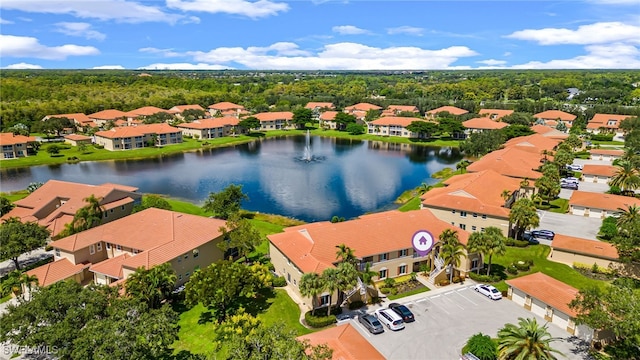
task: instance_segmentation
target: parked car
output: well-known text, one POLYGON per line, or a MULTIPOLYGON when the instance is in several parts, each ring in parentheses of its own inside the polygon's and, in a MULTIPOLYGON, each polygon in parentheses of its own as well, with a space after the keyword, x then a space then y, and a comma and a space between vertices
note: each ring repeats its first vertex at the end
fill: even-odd
POLYGON ((540 243, 529 231, 525 231, 523 235, 523 239, 529 242, 529 244, 536 245, 540 243))
POLYGON ((400 315, 402 319, 405 323, 414 322, 415 320, 414 314, 404 305, 397 303, 391 303, 388 307, 394 311, 399 315, 400 315))
POLYGON ((561 188, 566 189, 574 190, 578 190, 579 189, 579 185, 577 183, 569 182, 564 182, 566 183, 561 183, 561 188))
POLYGON ((358 320, 367 330, 373 334, 379 334, 384 332, 384 329, 382 325, 375 316, 368 314, 360 314, 362 315, 358 315, 358 320))
POLYGON ((494 287, 494 286, 486 284, 479 284, 475 286, 475 290, 481 294, 490 298, 494 300, 498 300, 502 298, 502 296, 501 292, 494 287))
POLYGON ((576 164, 571 164, 566 166, 567 168, 567 169, 575 171, 582 171, 583 169, 582 165, 576 164))
POLYGON ((397 313, 390 309, 380 309, 375 312, 376 318, 383 324, 387 326, 391 330, 397 331, 398 330, 404 329, 405 325, 401 317, 397 313))
POLYGON ((553 240, 555 234, 553 231, 547 230, 534 230, 530 233, 536 238, 540 238, 549 240, 553 240))
POLYGON ((561 184, 566 183, 573 183, 577 184, 579 183, 579 179, 574 177, 567 177, 565 178, 561 178, 560 180, 561 184))

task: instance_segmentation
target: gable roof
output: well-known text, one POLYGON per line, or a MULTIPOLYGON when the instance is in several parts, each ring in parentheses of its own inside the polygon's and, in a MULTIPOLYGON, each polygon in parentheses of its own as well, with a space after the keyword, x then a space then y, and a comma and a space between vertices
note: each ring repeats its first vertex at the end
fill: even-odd
POLYGON ((569 206, 581 206, 593 209, 603 209, 609 211, 616 211, 620 208, 625 209, 629 206, 632 205, 640 206, 640 199, 627 196, 597 193, 575 190, 569 200, 569 206))
POLYGON ((417 106, 411 105, 389 105, 386 110, 389 110, 393 112, 412 112, 416 113, 420 111, 419 110, 417 106))
POLYGON ((470 129, 495 130, 502 129, 510 125, 503 122, 498 122, 491 119, 487 117, 483 117, 481 118, 473 118, 469 120, 462 122, 462 124, 465 128, 470 129))
POLYGON ((505 281, 507 284, 535 298, 572 317, 577 315, 576 311, 569 308, 568 304, 575 298, 578 293, 577 289, 551 277, 540 272, 505 281))
POLYGON ((223 117, 221 118, 216 118, 195 120, 190 123, 183 123, 176 125, 177 128, 200 129, 212 129, 219 128, 227 126, 237 126, 240 120, 234 117, 223 117))
POLYGON ((335 246, 343 243, 353 249, 356 257, 361 258, 377 254, 411 248, 411 240, 416 231, 426 229, 432 233, 436 241, 440 233, 446 229, 452 229, 457 231, 461 244, 467 244, 469 233, 436 218, 430 211, 426 209, 406 212, 401 212, 396 210, 364 215, 356 219, 338 223, 333 223, 326 221, 307 224, 285 228, 283 233, 268 235, 269 241, 304 273, 311 272, 322 272, 325 268, 333 267, 336 261, 335 246))
POLYGON ((153 115, 157 113, 170 113, 169 111, 164 109, 152 106, 147 106, 143 107, 126 112, 127 116, 131 117, 148 116, 153 115))
POLYGON ((88 136, 77 134, 68 134, 70 135, 65 135, 64 138, 67 139, 75 141, 83 141, 91 140, 92 138, 88 136))
POLYGON ((280 112, 265 112, 252 115, 262 122, 263 121, 289 120, 293 120, 293 113, 288 111, 284 111, 280 112))
POLYGON ((501 175, 492 170, 487 170, 475 173, 468 173, 454 176, 445 181, 446 187, 432 189, 421 196, 422 204, 429 207, 450 209, 466 211, 470 213, 493 215, 500 217, 508 218, 510 211, 508 208, 504 207, 505 201, 502 197, 503 190, 508 190, 512 192, 520 188, 520 180, 518 179, 501 175))
POLYGON ((616 167, 611 165, 602 165, 586 164, 583 166, 582 175, 593 175, 611 177, 616 174, 616 167))
POLYGON ((556 120, 559 119, 563 121, 572 121, 576 119, 576 115, 571 114, 563 111, 557 110, 549 110, 539 113, 535 114, 534 117, 538 119, 552 120, 556 120))
POLYGON ((616 260, 619 258, 617 249, 610 243, 595 240, 591 240, 575 237, 560 234, 556 234, 551 245, 554 250, 562 250, 605 259, 616 260))
POLYGON ((114 109, 106 109, 108 110, 104 110, 88 115, 88 118, 92 119, 105 120, 115 120, 121 118, 126 117, 126 113, 122 111, 114 109))
POLYGON ((91 264, 80 264, 74 265, 72 262, 65 258, 60 259, 46 264, 28 271, 26 273, 31 276, 36 276, 38 279, 38 285, 42 287, 48 286, 56 282, 67 279, 81 272, 91 264))
POLYGON ((498 109, 481 109, 479 112, 480 115, 487 116, 493 120, 497 120, 505 116, 510 115, 514 113, 514 110, 498 109))
POLYGON ((450 114, 457 115, 462 115, 468 113, 468 111, 463 109, 458 108, 453 106, 443 106, 426 112, 426 114, 433 115, 434 115, 440 112, 449 112, 450 114))
POLYGON ((310 109, 321 109, 325 108, 330 109, 334 109, 335 107, 333 103, 329 102, 308 102, 305 106, 305 108, 310 109))
POLYGON ((229 102, 219 102, 208 106, 208 108, 218 110, 238 110, 245 109, 244 106, 229 102))
POLYGON ((321 113, 319 117, 320 120, 327 121, 334 121, 335 119, 335 117, 338 113, 338 111, 326 111, 322 113, 321 113))
POLYGON ((541 151, 546 150, 553 150, 561 141, 561 139, 547 137, 543 135, 539 134, 531 134, 533 135, 524 136, 513 138, 507 141, 504 145, 505 148, 516 147, 522 150, 540 153, 541 151))
POLYGON ((46 120, 53 118, 67 118, 77 123, 84 124, 93 122, 86 114, 82 113, 69 113, 71 114, 66 114, 46 115, 43 119, 43 121, 46 120))
POLYGON ((419 121, 426 122, 424 119, 412 117, 385 116, 385 117, 380 118, 370 122, 371 124, 381 126, 387 126, 394 125, 398 126, 405 127, 409 125, 415 121, 419 121))
POLYGON ((173 127, 166 123, 158 123, 154 124, 146 124, 134 126, 128 126, 116 127, 109 130, 96 132, 95 135, 98 136, 111 139, 118 138, 125 138, 139 136, 143 136, 149 134, 168 134, 181 132, 178 128, 173 127))
POLYGON ((31 136, 16 135, 12 133, 0 133, 0 145, 11 145, 22 144, 30 142, 36 142, 36 138, 31 136))
POLYGON ((382 108, 380 106, 368 103, 358 103, 344 108, 345 111, 363 111, 365 112, 369 110, 381 110, 382 108))
POLYGON ((590 129, 608 128, 609 129, 618 129, 621 121, 635 116, 631 115, 625 115, 603 114, 599 113, 594 115, 592 119, 587 123, 587 128, 590 129), (609 121, 613 121, 613 123, 609 125, 609 121))
POLYGON ((191 105, 176 105, 169 109, 169 112, 177 113, 181 113, 185 111, 186 110, 199 110, 204 111, 205 109, 201 106, 198 104, 193 104, 191 105))
POLYGON ((524 179, 525 178, 533 180, 540 178, 543 174, 534 170, 538 168, 542 165, 541 161, 542 157, 539 153, 535 153, 522 150, 517 147, 513 146, 511 147, 497 150, 485 155, 479 160, 474 162, 466 168, 468 172, 477 172, 491 169, 502 175, 524 179))
POLYGON ((311 345, 315 346, 325 344, 333 351, 332 360, 383 360, 386 358, 374 347, 350 324, 346 324, 330 328, 296 338, 301 341, 308 340, 311 345))
POLYGON ((90 265, 92 266, 88 269, 92 272, 99 273, 108 276, 112 278, 121 279, 123 276, 122 268, 123 262, 132 256, 127 253, 122 254, 114 257, 100 262, 96 264, 90 265))

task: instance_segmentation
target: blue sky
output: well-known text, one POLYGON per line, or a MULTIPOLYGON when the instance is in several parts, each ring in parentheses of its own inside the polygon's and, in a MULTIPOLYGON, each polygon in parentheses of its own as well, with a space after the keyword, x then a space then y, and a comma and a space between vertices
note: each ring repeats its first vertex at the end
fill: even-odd
POLYGON ((640 69, 640 0, 469 1, 372 1, 190 0, 2 0, 0 4, 0 68, 86 69, 99 68, 140 69, 342 70, 515 68, 520 69, 582 69, 613 68, 640 69))

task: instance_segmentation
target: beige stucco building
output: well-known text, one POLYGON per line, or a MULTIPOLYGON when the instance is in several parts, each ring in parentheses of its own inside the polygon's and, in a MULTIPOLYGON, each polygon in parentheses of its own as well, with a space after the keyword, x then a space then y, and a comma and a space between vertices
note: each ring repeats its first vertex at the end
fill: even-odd
POLYGON ((35 137, 26 136, 20 135, 16 135, 12 133, 0 133, 0 145, 2 148, 2 156, 0 160, 19 158, 28 156, 31 148, 32 143, 35 143, 36 141, 35 137))
POLYGON ((96 144, 104 146, 104 149, 111 151, 138 149, 148 147, 150 143, 153 146, 163 146, 175 144, 182 142, 182 133, 180 129, 171 126, 165 123, 153 124, 131 126, 116 127, 109 130, 96 132, 94 136, 96 144))

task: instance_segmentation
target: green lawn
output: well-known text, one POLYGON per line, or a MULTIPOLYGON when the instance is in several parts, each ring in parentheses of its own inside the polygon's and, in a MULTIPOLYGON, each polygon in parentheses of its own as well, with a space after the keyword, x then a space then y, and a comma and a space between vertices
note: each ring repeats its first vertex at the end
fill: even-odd
POLYGON ((28 196, 30 194, 25 190, 19 190, 21 191, 17 191, 8 193, 1 192, 0 195, 6 198, 11 202, 16 202, 14 201, 20 200, 28 196))
MULTIPOLYGON (((548 260, 547 257, 550 251, 550 247, 545 245, 533 245, 525 248, 507 247, 506 255, 500 256, 494 256, 492 260, 492 274, 496 264, 504 268, 516 261, 523 260, 532 260, 534 264, 528 272, 521 272, 517 275, 509 275, 508 279, 522 276, 537 272, 541 272, 578 289, 583 289, 592 286, 596 286, 601 287, 605 286, 606 282, 596 280, 588 278, 578 272, 569 266, 548 260)), ((503 280, 495 285, 500 291, 507 291, 507 286, 503 280)))
POLYGON ((623 147, 624 146, 624 142, 622 141, 603 141, 591 140, 592 144, 597 145, 614 145, 623 147))
POLYGON ((560 198, 559 198, 550 202, 550 207, 549 211, 563 214, 568 212, 569 202, 569 200, 560 198))
POLYGON ((358 140, 368 140, 395 143, 401 143, 434 146, 441 146, 458 147, 461 141, 457 140, 454 140, 448 137, 444 138, 437 138, 426 140, 413 139, 391 136, 382 136, 366 134, 358 135, 352 135, 346 132, 334 130, 329 130, 317 129, 310 132, 315 135, 326 137, 331 137, 358 140))
POLYGON ((388 295, 387 298, 390 300, 394 300, 405 297, 425 292, 430 291, 431 290, 427 287, 422 287, 424 288, 420 288, 405 292, 401 294, 392 295, 388 295))
POLYGON ((398 208, 399 211, 403 211, 404 212, 412 210, 416 210, 420 209, 420 207, 421 201, 419 196, 416 196, 398 208))

